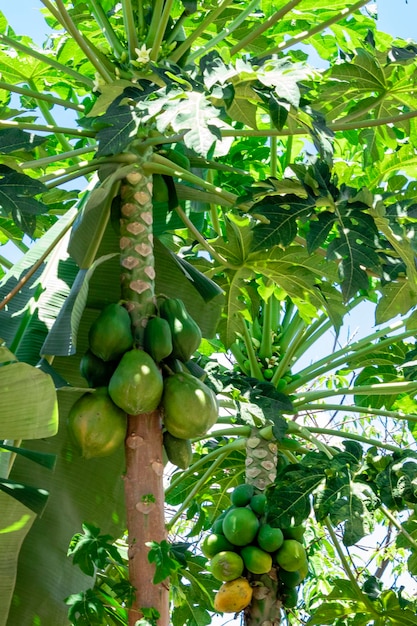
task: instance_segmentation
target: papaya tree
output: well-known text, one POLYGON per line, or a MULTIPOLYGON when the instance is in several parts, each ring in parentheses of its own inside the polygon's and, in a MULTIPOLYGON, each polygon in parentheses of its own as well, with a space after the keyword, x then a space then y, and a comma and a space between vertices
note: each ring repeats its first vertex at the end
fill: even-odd
POLYGON ((210 624, 215 613, 241 613, 245 624, 417 624, 415 604, 397 583, 384 580, 384 571, 416 575, 416 344, 415 184, 416 46, 378 31, 374 5, 365 0, 326 2, 319 0, 198 2, 194 0, 90 0, 40 0, 50 35, 42 48, 12 29, 2 14, 0 38, 0 239, 26 253, 15 264, 2 254, 0 451, 2 520, 0 563, 0 625, 29 624, 210 624), (374 318, 376 327, 363 337, 343 337, 344 321, 356 312, 374 318), (361 560, 360 545, 376 526, 385 538, 361 560), (308 61, 319 56, 321 68, 308 61))

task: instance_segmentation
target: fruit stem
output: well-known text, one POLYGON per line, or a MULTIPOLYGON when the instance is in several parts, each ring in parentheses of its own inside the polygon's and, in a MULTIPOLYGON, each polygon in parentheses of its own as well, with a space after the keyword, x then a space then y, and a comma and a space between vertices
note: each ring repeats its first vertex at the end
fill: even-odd
POLYGON ((247 367, 246 369, 245 362, 246 360, 237 342, 235 342, 230 346, 230 350, 233 356, 238 364, 240 368, 243 373, 248 374, 247 367))
POLYGON ((273 311, 274 307, 273 303, 274 297, 272 293, 264 303, 263 310, 264 316, 263 314, 262 334, 261 343, 259 351, 259 357, 262 359, 269 359, 272 355, 272 338, 273 328, 272 328, 274 320, 273 319, 273 311))
POLYGON ((256 357, 252 342, 252 338, 249 332, 246 322, 242 316, 241 319, 241 325, 243 333, 243 338, 245 345, 250 365, 250 375, 260 381, 263 381, 264 379, 263 375, 256 357))
POLYGON ((232 441, 221 447, 217 447, 211 452, 203 456, 190 466, 188 469, 181 472, 174 479, 166 490, 166 495, 169 495, 170 491, 174 489, 190 475, 194 474, 202 466, 216 458, 221 454, 228 453, 224 456, 236 450, 244 450, 246 445, 246 438, 240 438, 232 441))
POLYGON ((407 532, 403 526, 391 513, 387 507, 383 504, 381 504, 380 508, 383 513, 387 518, 398 530, 407 540, 413 548, 415 550, 417 550, 417 543, 413 537, 407 532))
MULTIPOLYGON (((193 488, 186 497, 179 508, 166 526, 168 531, 172 528, 175 523, 181 516, 188 506, 189 504, 194 498, 207 481, 210 477, 211 478, 215 470, 221 463, 225 459, 229 452, 230 451, 224 452, 224 448, 221 448, 221 453, 214 462, 210 465, 206 471, 196 483, 195 483, 193 488)), ((204 458, 207 460, 207 457, 204 458)))

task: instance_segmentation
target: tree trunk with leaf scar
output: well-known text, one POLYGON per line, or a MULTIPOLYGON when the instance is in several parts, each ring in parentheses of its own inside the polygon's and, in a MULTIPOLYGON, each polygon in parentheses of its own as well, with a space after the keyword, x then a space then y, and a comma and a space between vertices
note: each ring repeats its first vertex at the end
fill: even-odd
MULTIPOLYGON (((128 552, 130 581, 135 589, 135 599, 129 613, 129 626, 133 626, 143 614, 143 610, 152 608, 159 612, 158 626, 167 626, 169 622, 168 580, 153 586, 154 565, 149 563, 147 541, 161 542, 165 538, 163 473, 161 413, 157 410, 149 413, 128 416, 128 427, 125 445, 126 459, 125 491, 128 533, 128 552)), ((152 176, 146 176, 139 166, 122 181, 120 192, 121 200, 120 238, 122 298, 131 316, 136 346, 141 348, 144 329, 148 318, 155 308, 154 280, 155 276, 153 248, 152 176)))
MULTIPOLYGON (((282 603, 278 596, 278 581, 276 568, 274 565, 268 574, 257 575, 251 574, 250 582, 253 586, 253 595, 251 603, 244 613, 244 626, 278 626, 281 622, 281 611, 282 603)), ((258 430, 254 429, 247 441, 246 450, 246 482, 253 485, 260 493, 275 480, 277 459, 277 448, 276 444, 261 437, 258 430)))

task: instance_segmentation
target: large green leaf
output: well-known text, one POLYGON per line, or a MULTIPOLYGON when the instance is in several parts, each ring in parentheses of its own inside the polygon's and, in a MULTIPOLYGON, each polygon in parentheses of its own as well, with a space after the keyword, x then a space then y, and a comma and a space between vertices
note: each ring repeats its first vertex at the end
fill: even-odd
POLYGON ((32 439, 54 435, 57 429, 57 423, 58 415, 55 388, 51 377, 40 370, 26 363, 11 363, 0 368, 0 383, 2 391, 0 398, 0 430, 2 439, 32 439))
MULTIPOLYGON (((85 461, 69 440, 66 425, 66 416, 72 404, 80 394, 72 391, 60 391, 59 395, 60 429, 56 436, 38 441, 25 442, 25 446, 39 451, 57 454, 57 467, 52 475, 40 466, 30 466, 31 479, 48 490, 50 494, 47 506, 41 518, 37 519, 21 549, 14 598, 6 626, 37 623, 41 625, 67 626, 67 608, 63 600, 70 594, 79 592, 91 586, 92 580, 75 567, 66 554, 72 535, 80 530, 84 521, 91 523, 113 536, 119 536, 124 531, 123 482, 122 477, 124 462, 122 449, 107 458, 85 461)), ((26 479, 29 469, 25 460, 18 459, 15 463, 11 477, 17 481, 26 479)), ((63 368, 59 368, 63 375, 67 374, 63 368)))
MULTIPOLYGON (((0 310, 1 336, 20 360, 33 364, 37 364, 43 342, 70 291, 70 287, 75 277, 77 270, 74 263, 67 258, 66 247, 68 241, 64 238, 61 243, 39 266, 29 279, 27 279, 5 309, 0 310)), ((45 255, 55 242, 59 242, 77 214, 76 208, 72 208, 37 242, 29 250, 12 268, 3 278, 0 284, 0 298, 4 299, 27 273, 29 269, 45 255)))
POLYGON ((21 546, 35 519, 36 515, 22 504, 18 501, 6 493, 0 492, 0 508, 1 512, 0 531, 0 595, 1 599, 0 610, 0 626, 6 626, 8 614, 15 584, 18 557, 21 546))

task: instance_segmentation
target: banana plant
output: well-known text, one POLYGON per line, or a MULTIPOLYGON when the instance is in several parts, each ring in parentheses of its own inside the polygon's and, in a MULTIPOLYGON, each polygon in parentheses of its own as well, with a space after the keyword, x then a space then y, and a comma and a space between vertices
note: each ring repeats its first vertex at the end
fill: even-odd
MULTIPOLYGON (((416 74, 415 49, 378 32, 373 14, 363 11, 367 1, 327 3, 296 0, 265 6, 258 0, 247 3, 225 0, 217 6, 189 1, 137 2, 42 0, 43 11, 53 35, 42 50, 6 25, 0 34, 1 98, 5 108, 0 121, 0 232, 23 248, 21 232, 38 241, 19 267, 7 270, 2 281, 2 334, 18 358, 41 366, 55 381, 60 407, 60 431, 55 438, 38 441, 33 449, 58 455, 54 476, 46 477, 41 469, 34 479, 51 492, 45 513, 36 521, 20 554, 20 567, 14 592, 7 586, 2 623, 68 623, 64 597, 87 590, 91 579, 64 558, 71 536, 83 522, 92 523, 119 538, 128 527, 130 583, 135 590, 130 609, 110 607, 105 618, 136 624, 141 618, 168 625, 170 617, 166 576, 153 585, 155 567, 146 544, 165 543, 161 413, 129 416, 126 455, 116 454, 106 463, 76 458, 64 426, 68 410, 87 387, 78 370, 91 323, 105 305, 122 299, 130 313, 137 343, 143 343, 143 330, 160 294, 181 298, 202 330, 207 354, 213 345, 230 356, 244 379, 269 384, 278 397, 259 392, 250 406, 265 404, 279 414, 303 416, 322 409, 323 398, 354 395, 353 411, 367 412, 371 398, 391 397, 387 418, 401 417, 393 399, 412 397, 415 381, 384 377, 376 383, 366 366, 355 385, 308 389, 310 383, 347 364, 352 369, 375 349, 374 341, 392 331, 386 328, 347 352, 300 369, 296 380, 291 372, 300 355, 332 326, 337 330, 358 297, 377 299, 376 322, 386 323, 416 306, 416 275, 412 237, 415 188, 406 177, 413 169, 412 126, 417 107, 410 88, 416 74), (324 70, 310 68, 299 42, 314 46, 328 67, 324 70), (60 123, 60 110, 72 111, 73 125, 60 123), (89 188, 77 203, 74 180, 89 188), (307 158, 305 139, 314 147, 316 159, 307 158), (53 550, 48 544, 52 528, 57 530, 53 550), (41 578, 36 572, 40 564, 49 574, 41 578)), ((337 454, 315 437, 313 427, 287 424, 328 458, 337 454)), ((400 324, 400 338, 382 339, 378 347, 390 348, 414 334, 413 315, 400 324)), ((12 477, 23 482, 27 470, 19 457, 13 464, 12 477)), ((222 467, 229 462, 228 447, 220 456, 222 467)), ((198 481, 187 504, 206 483, 198 481)), ((230 449, 238 453, 243 443, 237 440, 230 449)), ((177 610, 175 624, 186 618, 177 610)))

